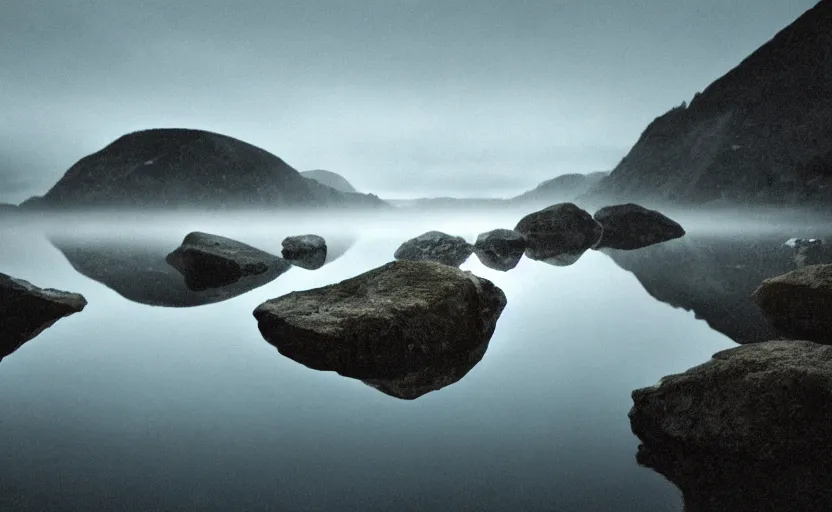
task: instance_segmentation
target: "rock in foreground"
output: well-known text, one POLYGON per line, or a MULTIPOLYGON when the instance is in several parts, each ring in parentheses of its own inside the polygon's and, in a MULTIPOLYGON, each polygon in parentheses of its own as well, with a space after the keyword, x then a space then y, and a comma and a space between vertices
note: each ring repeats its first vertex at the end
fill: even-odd
POLYGON ((507 271, 516 267, 522 257, 526 247, 525 237, 514 230, 496 229, 479 235, 474 246, 474 252, 484 265, 495 270, 507 271))
POLYGON ((602 228, 592 217, 589 213, 583 210, 572 203, 560 203, 530 214, 521 219, 514 229, 525 237, 527 243, 526 256, 536 260, 544 260, 557 257, 567 253, 580 253, 594 246, 601 236, 602 228))
POLYGON ((327 253, 327 246, 324 238, 316 235, 309 234, 307 235, 293 236, 285 238, 282 243, 282 252, 283 258, 293 265, 310 270, 315 270, 322 267, 326 261, 327 253))
POLYGON ((504 293, 489 281, 452 267, 432 262, 395 261, 337 284, 311 290, 291 293, 262 304, 253 312, 262 335, 285 356, 316 370, 333 371, 345 376, 365 380, 369 384, 395 396, 410 399, 458 380, 468 371, 462 361, 480 360, 474 356, 490 339, 506 302, 504 293), (409 383, 409 390, 395 388, 409 383))
POLYGON ((784 455, 797 459, 805 439, 832 439, 832 423, 829 419, 832 408, 832 347, 805 341, 778 340, 741 346, 716 353, 710 361, 680 374, 665 377, 655 386, 633 391, 634 405, 629 414, 633 432, 647 444, 668 443, 691 449, 727 452, 746 455, 756 460, 772 459, 784 455))
POLYGON ((769 341, 718 352, 711 361, 680 374, 663 378, 657 386, 633 391, 634 406, 629 414, 632 430, 643 441, 637 460, 663 474, 679 486, 685 497, 686 511, 737 510, 832 510, 832 474, 828 462, 832 452, 832 421, 832 347, 805 341, 769 341))
POLYGON ((16 279, 0 272, 0 359, 12 353, 23 344, 37 336, 60 319, 83 310, 88 303, 82 295, 51 289, 41 289, 24 280, 16 279))
POLYGON ((647 209, 637 204, 629 203, 620 205, 608 206, 600 209, 594 214, 594 218, 603 228, 603 233, 597 248, 607 248, 629 250, 637 249, 685 236, 685 231, 681 225, 657 211, 647 209))
POLYGON ((832 264, 806 266, 779 276, 764 280, 760 287, 753 294, 753 298, 760 307, 773 328, 786 337, 796 339, 803 339, 832 344, 832 264))
POLYGON ((180 247, 167 256, 166 261, 184 275, 188 287, 196 291, 230 285, 245 277, 260 275, 275 269, 288 270, 289 264, 283 259, 237 241, 216 235, 198 232, 193 232, 186 236, 180 247))
POLYGON ((473 247, 465 241, 463 237, 449 235, 438 231, 430 231, 403 243, 394 253, 394 257, 398 260, 421 261, 433 261, 454 267, 458 267, 468 259, 473 251, 473 247))

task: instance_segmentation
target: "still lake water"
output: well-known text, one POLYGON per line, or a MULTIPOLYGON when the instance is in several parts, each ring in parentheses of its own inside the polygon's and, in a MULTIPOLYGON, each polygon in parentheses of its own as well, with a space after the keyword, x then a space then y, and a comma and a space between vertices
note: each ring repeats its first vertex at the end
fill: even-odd
MULTIPOLYGON (((487 269, 473 255, 461 268, 493 281, 509 299, 483 360, 458 382, 409 402, 386 395, 356 380, 309 369, 283 356, 260 336, 252 311, 263 301, 291 292, 334 283, 386 263, 403 240, 435 228, 473 240, 482 231, 515 225, 518 215, 469 213, 465 215, 401 215, 388 219, 342 216, 336 221, 320 217, 228 218, 141 218, 35 221, 8 220, 0 224, 0 271, 36 284, 81 293, 90 303, 84 311, 59 322, 0 362, 0 510, 103 510, 442 511, 680 511, 683 507, 680 491, 660 475, 635 463, 638 439, 631 433, 628 418, 631 391, 708 360, 714 352, 737 345, 691 312, 654 299, 633 273, 624 270, 607 254, 589 250, 572 266, 558 267, 525 259, 509 273, 487 269), (132 300, 76 271, 65 256, 68 244, 49 242, 70 237, 95 247, 127 245, 171 251, 194 229, 227 236, 279 255, 284 236, 312 232, 337 241, 339 256, 317 271, 294 268, 267 284, 224 301, 189 307, 153 306, 136 302, 136 283, 145 279, 140 268, 118 278, 118 261, 104 258, 102 274, 127 281, 132 300)), ((728 228, 718 219, 711 224, 686 225, 689 237, 628 255, 622 265, 649 269, 657 254, 700 254, 696 241, 715 236, 736 241, 735 233, 765 234, 780 244, 805 226, 766 233, 766 224, 728 228)), ((161 302, 157 292, 148 302, 161 302)))

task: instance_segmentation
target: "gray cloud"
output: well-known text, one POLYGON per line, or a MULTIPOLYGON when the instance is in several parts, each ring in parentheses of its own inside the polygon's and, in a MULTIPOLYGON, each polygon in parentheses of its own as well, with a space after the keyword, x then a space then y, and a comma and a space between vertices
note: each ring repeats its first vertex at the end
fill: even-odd
POLYGON ((534 0, 516 1, 435 0, 291 1, 147 0, 140 2, 29 0, 4 7, 0 22, 0 108, 8 122, 0 126, 0 154, 13 153, 29 176, 21 181, 48 187, 76 160, 131 130, 164 126, 204 128, 234 136, 268 149, 300 169, 325 167, 342 173, 363 189, 396 196, 446 192, 452 195, 497 194, 510 188, 523 189, 560 173, 613 167, 651 119, 690 97, 815 3, 811 0, 761 0, 597 1, 534 0))

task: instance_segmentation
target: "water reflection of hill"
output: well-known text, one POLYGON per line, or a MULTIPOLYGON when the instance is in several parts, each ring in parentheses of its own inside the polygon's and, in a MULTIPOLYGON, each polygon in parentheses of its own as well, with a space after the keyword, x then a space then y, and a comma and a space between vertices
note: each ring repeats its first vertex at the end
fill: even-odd
MULTIPOLYGON (((683 238, 634 251, 604 250, 620 267, 633 273, 648 293, 656 299, 678 308, 694 312, 697 318, 704 319, 711 327, 741 344, 763 341, 777 337, 750 296, 764 279, 796 269, 794 249, 784 246, 784 242, 795 236, 818 237, 831 240, 825 233, 784 231, 759 235, 750 234, 716 235, 689 234, 683 238)), ((832 262, 832 253, 827 242, 820 259, 825 262, 832 262)))

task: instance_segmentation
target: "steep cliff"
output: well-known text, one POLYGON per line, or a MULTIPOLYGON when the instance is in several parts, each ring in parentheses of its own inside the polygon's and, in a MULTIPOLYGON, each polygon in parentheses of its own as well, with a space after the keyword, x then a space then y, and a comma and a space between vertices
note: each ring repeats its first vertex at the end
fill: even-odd
POLYGON ((586 198, 608 198, 700 204, 720 200, 741 203, 796 203, 808 201, 828 201, 832 199, 832 0, 823 0, 691 101, 673 109, 650 124, 630 152, 604 181, 592 190, 586 198))

